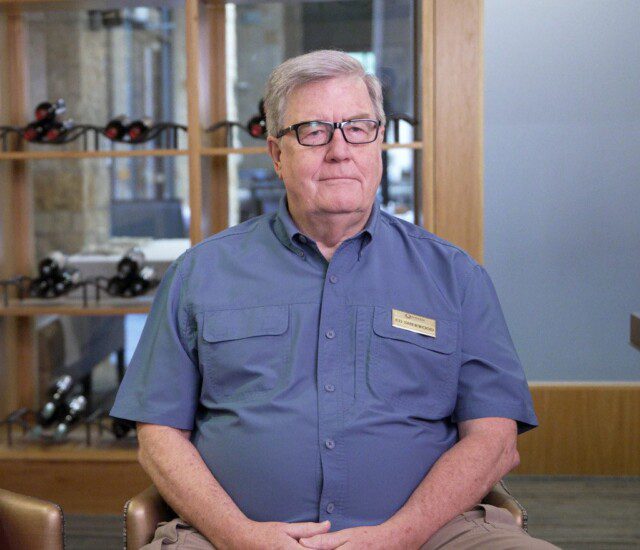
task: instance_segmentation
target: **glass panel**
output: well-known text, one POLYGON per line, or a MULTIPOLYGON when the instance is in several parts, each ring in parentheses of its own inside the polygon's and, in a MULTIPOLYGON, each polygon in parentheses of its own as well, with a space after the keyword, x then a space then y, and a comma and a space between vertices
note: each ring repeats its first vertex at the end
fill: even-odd
MULTIPOLYGON (((227 76, 230 80, 227 117, 246 127, 251 118, 259 114, 258 107, 268 75, 275 66, 290 57, 318 49, 340 49, 353 55, 381 79, 385 96, 384 108, 387 115, 402 113, 415 117, 414 104, 414 2, 410 0, 355 0, 332 2, 270 3, 227 4, 227 31, 236 31, 227 37, 227 76)), ((230 225, 273 209, 284 189, 273 171, 270 159, 265 155, 245 155, 229 163, 230 225)), ((385 173, 379 191, 383 208, 414 222, 414 154, 410 149, 384 153, 385 173)), ((387 126, 388 141, 410 142, 414 140, 413 129, 406 121, 399 124, 398 137, 392 124, 387 126)), ((254 138, 245 130, 236 127, 233 131, 233 145, 249 147, 264 145, 264 140, 254 138)))
MULTIPOLYGON (((33 111, 39 103, 64 99, 66 110, 56 117, 83 137, 63 145, 52 143, 28 143, 26 148, 33 151, 100 150, 141 150, 187 146, 186 133, 164 123, 186 124, 186 67, 184 9, 133 7, 108 10, 57 10, 25 13, 28 42, 27 60, 29 88, 27 101, 29 122, 38 118, 33 111), (125 134, 114 133, 120 141, 112 141, 102 134, 110 121, 121 115, 125 118, 125 134), (135 120, 144 121, 150 129, 141 135, 140 143, 131 144, 135 120), (91 127, 82 135, 79 130, 84 125, 91 127)), ((188 164, 185 157, 152 156, 90 159, 78 161, 67 159, 33 161, 28 165, 34 182, 37 258, 57 249, 69 254, 112 250, 116 255, 124 247, 159 238, 187 238, 189 233, 188 186, 188 164)))

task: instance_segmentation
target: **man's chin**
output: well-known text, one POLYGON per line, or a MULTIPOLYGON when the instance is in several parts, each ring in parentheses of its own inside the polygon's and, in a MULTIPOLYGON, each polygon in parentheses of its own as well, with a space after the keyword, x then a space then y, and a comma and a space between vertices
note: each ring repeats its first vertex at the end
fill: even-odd
POLYGON ((320 206, 317 212, 327 215, 340 215, 361 214, 371 209, 371 205, 363 205, 361 201, 341 201, 339 202, 334 202, 320 206))

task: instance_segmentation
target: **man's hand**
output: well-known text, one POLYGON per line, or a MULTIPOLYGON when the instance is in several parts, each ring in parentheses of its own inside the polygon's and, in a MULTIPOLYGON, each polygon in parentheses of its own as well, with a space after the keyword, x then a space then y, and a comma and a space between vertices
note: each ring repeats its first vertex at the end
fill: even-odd
POLYGON ((303 537, 312 537, 327 533, 330 528, 330 522, 326 521, 321 523, 308 522, 300 523, 263 522, 249 521, 249 523, 241 526, 233 540, 220 546, 224 549, 259 550, 276 550, 301 549, 305 548, 297 540, 303 537))
POLYGON ((405 541, 398 537, 396 532, 384 524, 374 526, 367 526, 345 529, 340 531, 308 537, 300 539, 300 544, 304 547, 319 550, 331 550, 338 548, 348 550, 364 549, 371 550, 403 550, 408 547, 405 541))

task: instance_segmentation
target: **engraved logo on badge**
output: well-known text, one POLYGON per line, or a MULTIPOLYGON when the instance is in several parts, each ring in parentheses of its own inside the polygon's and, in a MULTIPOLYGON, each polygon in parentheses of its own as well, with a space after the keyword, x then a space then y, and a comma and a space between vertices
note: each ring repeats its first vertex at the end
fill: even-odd
POLYGON ((410 313, 399 310, 392 309, 392 326, 398 328, 436 338, 436 320, 410 313))

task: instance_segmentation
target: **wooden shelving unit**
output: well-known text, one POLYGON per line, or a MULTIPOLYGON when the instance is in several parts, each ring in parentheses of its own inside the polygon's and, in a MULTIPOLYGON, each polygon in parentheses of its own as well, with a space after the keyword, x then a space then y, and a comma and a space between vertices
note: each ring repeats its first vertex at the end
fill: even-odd
MULTIPOLYGON (((413 150, 422 189, 414 195, 425 226, 481 257, 481 185, 482 177, 481 56, 482 0, 416 0, 415 36, 416 116, 422 121, 413 143, 384 145, 385 150, 400 148, 413 150)), ((0 274, 35 273, 33 221, 33 190, 27 174, 28 163, 42 159, 83 159, 162 156, 187 157, 189 175, 190 237, 192 244, 201 241, 205 232, 214 233, 228 226, 228 197, 227 156, 266 154, 266 146, 227 148, 223 134, 206 135, 203 130, 214 121, 226 118, 225 76, 225 8, 223 0, 175 0, 167 4, 184 7, 186 16, 186 53, 188 113, 187 149, 142 149, 91 151, 30 149, 0 152, 0 171, 5 167, 10 177, 0 184, 3 191, 0 213, 7 221, 0 230, 0 247, 4 256, 0 261, 0 274), (203 229, 203 212, 210 225, 203 229), (209 191, 203 205, 203 186, 209 191)), ((80 444, 46 449, 34 444, 21 449, 5 447, 0 440, 0 486, 59 501, 70 512, 120 512, 124 499, 150 483, 136 462, 135 450, 104 445, 89 450, 80 444), (86 483, 91 483, 92 491, 86 492, 86 483)), ((30 303, 12 300, 7 308, 0 305, 0 336, 4 342, 4 356, 7 366, 5 412, 35 405, 37 383, 34 318, 39 315, 119 315, 148 312, 149 300, 118 302, 110 300, 84 308, 81 302, 30 303)), ((5 83, 6 97, 0 92, 2 123, 20 127, 30 117, 26 103, 27 32, 24 16, 26 10, 103 9, 136 5, 129 0, 74 0, 0 0, 0 32, 3 28, 5 60, 0 60, 0 84, 5 83)))
POLYGON ((0 316, 15 316, 30 317, 44 315, 89 316, 105 316, 149 313, 153 297, 145 297, 122 299, 105 298, 98 302, 89 299, 88 305, 84 306, 81 300, 60 299, 48 300, 41 300, 27 299, 23 300, 11 299, 8 306, 0 305, 0 316))
POLYGON ((39 150, 0 152, 0 161, 17 161, 63 159, 84 159, 107 158, 130 157, 147 157, 170 156, 188 156, 190 152, 186 149, 148 149, 84 151, 56 150, 39 150))

